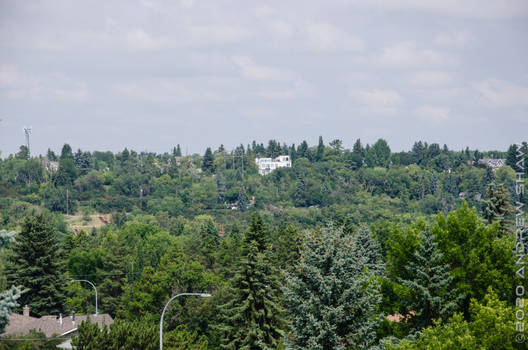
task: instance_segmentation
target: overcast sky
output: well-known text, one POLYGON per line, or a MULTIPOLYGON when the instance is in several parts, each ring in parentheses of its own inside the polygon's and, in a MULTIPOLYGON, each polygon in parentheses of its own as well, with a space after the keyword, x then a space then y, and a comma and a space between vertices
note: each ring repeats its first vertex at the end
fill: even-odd
POLYGON ((408 150, 416 140, 446 144, 453 149, 506 149, 509 144, 528 139, 528 1, 522 0, 404 0, 202 1, 198 0, 48 1, 0 0, 0 148, 3 156, 16 152, 24 140, 23 125, 32 126, 31 145, 33 154, 45 153, 48 147, 58 151, 66 141, 73 149, 118 151, 126 147, 141 151, 165 152, 179 142, 184 152, 203 152, 207 146, 232 148, 252 141, 265 142, 271 138, 298 145, 304 138, 313 145, 321 134, 327 143, 339 137, 350 148, 357 137, 367 144, 384 137, 394 151, 408 150))

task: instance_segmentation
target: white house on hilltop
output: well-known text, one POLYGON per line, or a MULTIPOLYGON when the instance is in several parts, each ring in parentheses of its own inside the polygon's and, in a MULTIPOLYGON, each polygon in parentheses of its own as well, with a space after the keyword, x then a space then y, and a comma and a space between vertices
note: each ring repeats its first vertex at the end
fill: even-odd
POLYGON ((267 175, 272 171, 278 168, 283 167, 291 167, 291 158, 287 155, 282 155, 275 158, 255 158, 255 163, 257 164, 259 173, 261 175, 267 175))

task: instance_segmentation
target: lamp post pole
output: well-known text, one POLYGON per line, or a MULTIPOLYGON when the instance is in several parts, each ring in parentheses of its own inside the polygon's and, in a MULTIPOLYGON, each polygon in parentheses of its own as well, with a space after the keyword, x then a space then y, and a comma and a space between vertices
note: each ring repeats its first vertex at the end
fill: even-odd
POLYGON ((160 323, 160 350, 163 350, 163 325, 164 315, 168 306, 172 301, 178 297, 183 296, 194 296, 207 297, 211 297, 211 294, 205 293, 181 293, 171 297, 171 298, 166 304, 163 309, 161 316, 160 323))
POLYGON ((98 314, 98 295, 97 290, 94 284, 91 282, 87 280, 73 280, 69 282, 71 283, 76 282, 86 282, 88 283, 94 288, 95 292, 95 307, 96 311, 95 312, 95 316, 99 315, 98 314))

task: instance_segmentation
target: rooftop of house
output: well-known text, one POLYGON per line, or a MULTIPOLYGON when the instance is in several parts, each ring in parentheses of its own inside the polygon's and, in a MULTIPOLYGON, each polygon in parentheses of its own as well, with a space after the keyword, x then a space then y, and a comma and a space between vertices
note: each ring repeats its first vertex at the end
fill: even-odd
POLYGON ((113 323, 113 319, 109 314, 87 315, 72 315, 67 317, 50 315, 44 316, 40 318, 33 317, 29 315, 29 308, 25 307, 23 314, 12 313, 9 318, 9 323, 4 332, 0 336, 9 335, 23 335, 27 334, 32 330, 44 333, 46 337, 50 337, 53 335, 67 335, 76 331, 79 324, 84 321, 88 320, 92 323, 96 323, 101 330, 106 325, 108 326, 113 323))
POLYGON ((480 164, 484 164, 493 169, 494 168, 498 168, 506 165, 506 159, 498 159, 486 158, 482 158, 484 159, 479 159, 478 162, 480 164))

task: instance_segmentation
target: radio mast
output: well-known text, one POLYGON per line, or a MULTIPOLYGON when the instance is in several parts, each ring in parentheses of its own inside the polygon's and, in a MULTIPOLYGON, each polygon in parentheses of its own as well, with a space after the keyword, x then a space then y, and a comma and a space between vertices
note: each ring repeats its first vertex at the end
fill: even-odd
POLYGON ((30 156, 30 136, 32 129, 31 127, 23 127, 25 135, 27 150, 28 148, 28 153, 30 156))

